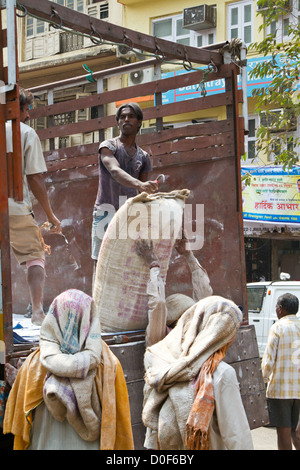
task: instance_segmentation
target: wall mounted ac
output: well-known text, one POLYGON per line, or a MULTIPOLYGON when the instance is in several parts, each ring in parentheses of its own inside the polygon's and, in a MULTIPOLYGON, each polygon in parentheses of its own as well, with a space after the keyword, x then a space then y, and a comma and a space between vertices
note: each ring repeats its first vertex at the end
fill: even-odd
POLYGON ((140 69, 129 73, 128 80, 128 86, 132 86, 152 81, 153 79, 153 74, 154 72, 153 67, 149 67, 151 68, 140 69))
POLYGON ((209 5, 203 4, 193 7, 183 9, 183 28, 194 30, 196 31, 213 28, 216 26, 216 5, 209 5))

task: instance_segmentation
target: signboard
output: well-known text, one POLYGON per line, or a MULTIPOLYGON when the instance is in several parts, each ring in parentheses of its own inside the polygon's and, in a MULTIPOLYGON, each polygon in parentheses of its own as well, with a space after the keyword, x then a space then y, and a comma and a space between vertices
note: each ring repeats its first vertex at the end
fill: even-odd
POLYGON ((242 176, 249 172, 252 176, 250 186, 243 185, 242 191, 243 213, 244 220, 249 220, 278 223, 284 224, 285 223, 300 223, 300 167, 295 167, 289 171, 283 171, 282 166, 274 166, 270 167, 242 167, 242 176))
MULTIPOLYGON (((267 56, 265 57, 260 57, 247 60, 247 96, 251 98, 253 89, 260 89, 268 86, 272 82, 273 76, 272 74, 261 78, 251 78, 250 73, 258 63, 272 60, 272 56, 267 56)), ((198 84, 195 85, 179 88, 175 90, 170 90, 162 94, 163 104, 166 104, 183 101, 194 98, 201 98, 201 90, 198 84)), ((218 79, 220 80, 209 81, 205 84, 207 95, 208 96, 219 93, 225 92, 225 79, 218 79)), ((162 78, 168 78, 180 75, 186 73, 191 73, 184 69, 177 71, 162 74, 162 78)), ((241 89, 241 75, 238 75, 238 88, 241 89)), ((277 58, 277 64, 279 64, 284 59, 279 56, 277 58)), ((203 69, 205 67, 199 67, 199 70, 203 69)))

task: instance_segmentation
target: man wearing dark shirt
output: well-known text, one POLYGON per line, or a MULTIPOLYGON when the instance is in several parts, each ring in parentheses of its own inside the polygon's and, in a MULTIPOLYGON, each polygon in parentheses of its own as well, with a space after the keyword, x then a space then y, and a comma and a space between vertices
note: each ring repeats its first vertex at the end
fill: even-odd
POLYGON ((143 118, 143 113, 139 106, 135 103, 126 103, 119 107, 116 114, 116 118, 120 132, 120 136, 103 142, 99 145, 99 180, 98 191, 93 214, 92 237, 92 258, 96 264, 103 236, 109 222, 115 213, 128 197, 132 197, 141 192, 154 193, 158 188, 157 182, 152 181, 148 181, 148 173, 152 168, 149 155, 136 144, 136 136, 141 126, 143 118))

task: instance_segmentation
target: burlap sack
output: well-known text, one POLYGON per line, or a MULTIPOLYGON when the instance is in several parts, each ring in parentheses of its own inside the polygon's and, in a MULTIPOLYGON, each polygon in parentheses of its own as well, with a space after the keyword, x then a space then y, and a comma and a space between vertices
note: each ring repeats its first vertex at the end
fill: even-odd
POLYGON ((94 284, 93 295, 97 309, 100 315, 102 332, 113 332, 141 330, 146 328, 148 321, 148 300, 146 292, 147 283, 149 279, 149 267, 142 258, 137 255, 135 251, 136 239, 153 240, 153 249, 160 262, 162 278, 165 280, 172 251, 176 238, 181 237, 182 229, 182 219, 185 199, 189 196, 189 190, 179 190, 168 193, 158 193, 151 195, 142 193, 133 198, 128 199, 124 205, 117 211, 110 223, 104 237, 99 254, 94 284))

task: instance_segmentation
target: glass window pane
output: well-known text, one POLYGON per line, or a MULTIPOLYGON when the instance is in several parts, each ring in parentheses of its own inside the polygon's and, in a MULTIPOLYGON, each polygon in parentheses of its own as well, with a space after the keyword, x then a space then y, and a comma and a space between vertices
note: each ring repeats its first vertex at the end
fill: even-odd
POLYGON ((253 159, 255 158, 255 142, 253 139, 252 141, 248 141, 248 151, 247 158, 252 160, 253 159))
POLYGON ((239 34, 238 36, 238 28, 233 28, 231 31, 231 39, 236 38, 238 38, 239 34))
POLYGON ((40 34, 44 32, 44 22, 40 20, 37 20, 37 26, 36 28, 37 34, 40 34))
POLYGON ((71 9, 74 9, 74 0, 66 0, 66 6, 71 9))
POLYGON ((212 33, 211 32, 208 36, 208 44, 213 44, 214 42, 214 34, 212 33))
POLYGON ((56 0, 56 4, 57 3, 61 5, 64 5, 64 0, 56 0))
POLYGON ((165 20, 154 23, 154 36, 159 37, 163 37, 170 36, 172 33, 172 23, 171 19, 167 19, 169 20, 165 20))
POLYGON ((288 36, 289 34, 289 19, 287 18, 283 20, 283 34, 284 36, 288 36))
POLYGON ((251 22, 251 5, 247 5, 245 6, 244 7, 244 22, 251 22))
POLYGON ((82 12, 84 11, 84 1, 82 0, 77 0, 77 11, 82 12))
POLYGON ((238 8, 236 7, 231 9, 231 23, 232 27, 233 25, 237 25, 238 23, 238 8))
POLYGON ((176 42, 180 44, 186 45, 190 45, 190 38, 183 38, 181 39, 177 39, 176 42))
POLYGON ((197 38, 197 47, 202 47, 203 45, 203 39, 202 35, 199 35, 197 38))
POLYGON ((33 18, 27 16, 26 34, 26 36, 32 36, 33 34, 33 18))
POLYGON ((176 19, 176 36, 180 36, 189 34, 189 32, 188 30, 183 28, 183 21, 182 19, 178 19, 177 21, 176 19))
POLYGON ((255 137, 255 119, 249 119, 248 122, 249 132, 248 136, 251 137, 255 137))
POLYGON ((255 288, 248 287, 247 289, 248 305, 248 309, 253 312, 260 313, 265 293, 265 287, 261 287, 255 288))
POLYGON ((246 44, 249 44, 251 41, 251 26, 247 26, 245 27, 244 28, 244 40, 246 44))
POLYGON ((276 31, 277 27, 276 21, 273 21, 270 26, 270 31, 272 35, 276 35, 276 31))
POLYGON ((294 144, 293 137, 289 138, 288 137, 287 147, 288 151, 293 151, 294 149, 294 144))

